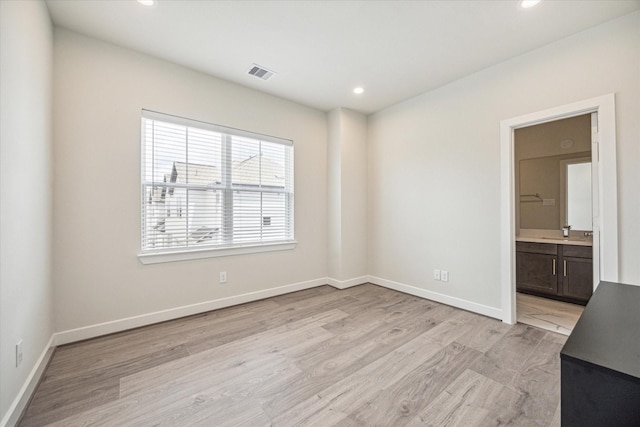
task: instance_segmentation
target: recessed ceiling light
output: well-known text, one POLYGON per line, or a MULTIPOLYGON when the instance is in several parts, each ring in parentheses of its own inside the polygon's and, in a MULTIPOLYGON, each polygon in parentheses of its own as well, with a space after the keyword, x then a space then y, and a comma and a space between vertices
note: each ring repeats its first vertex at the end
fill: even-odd
POLYGON ((137 0, 139 3, 145 6, 154 6, 156 2, 155 0, 137 0))
POLYGON ((354 88, 353 92, 356 94, 362 94, 364 91, 365 90, 361 87, 358 87, 354 88))
POLYGON ((521 7, 526 8, 530 8, 538 4, 541 0, 522 0, 521 5, 521 7))

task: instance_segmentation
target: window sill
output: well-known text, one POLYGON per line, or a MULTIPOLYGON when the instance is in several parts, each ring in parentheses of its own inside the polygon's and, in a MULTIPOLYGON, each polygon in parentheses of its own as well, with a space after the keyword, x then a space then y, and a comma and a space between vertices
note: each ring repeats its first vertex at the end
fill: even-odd
POLYGON ((139 260, 143 264, 152 264, 199 259, 228 256, 256 253, 290 250, 294 249, 297 245, 297 241, 288 241, 286 242, 271 243, 219 248, 206 248, 194 250, 180 250, 172 252, 142 253, 137 255, 139 260))

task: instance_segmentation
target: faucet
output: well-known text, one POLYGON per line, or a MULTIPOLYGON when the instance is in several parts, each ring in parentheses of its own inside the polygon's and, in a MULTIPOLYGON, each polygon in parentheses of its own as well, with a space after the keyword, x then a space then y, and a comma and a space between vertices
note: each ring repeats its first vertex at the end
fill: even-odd
POLYGON ((563 237, 569 237, 569 235, 571 227, 570 225, 564 225, 566 226, 562 227, 563 237))

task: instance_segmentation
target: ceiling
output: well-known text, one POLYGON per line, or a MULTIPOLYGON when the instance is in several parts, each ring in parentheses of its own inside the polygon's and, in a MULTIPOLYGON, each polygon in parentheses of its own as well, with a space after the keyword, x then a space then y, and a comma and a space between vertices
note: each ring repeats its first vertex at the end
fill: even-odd
POLYGON ((339 107, 345 107, 369 114, 505 60, 640 8, 640 1, 572 1, 544 0, 532 9, 523 9, 516 0, 494 1, 239 1, 159 0, 154 7, 146 7, 133 0, 96 0, 90 1, 46 0, 54 24, 195 69, 214 76, 326 111, 339 107), (278 73, 271 79, 263 81, 246 73, 254 62, 278 73), (351 92, 357 85, 366 89, 360 96, 351 92))

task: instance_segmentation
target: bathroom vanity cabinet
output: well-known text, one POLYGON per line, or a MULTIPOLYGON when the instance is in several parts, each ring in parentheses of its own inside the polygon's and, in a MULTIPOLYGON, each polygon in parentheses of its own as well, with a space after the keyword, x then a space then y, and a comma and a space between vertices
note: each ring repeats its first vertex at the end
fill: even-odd
POLYGON ((592 247, 566 244, 523 242, 519 241, 516 244, 516 290, 522 292, 582 304, 586 304, 592 294, 593 284, 592 255, 592 247))

